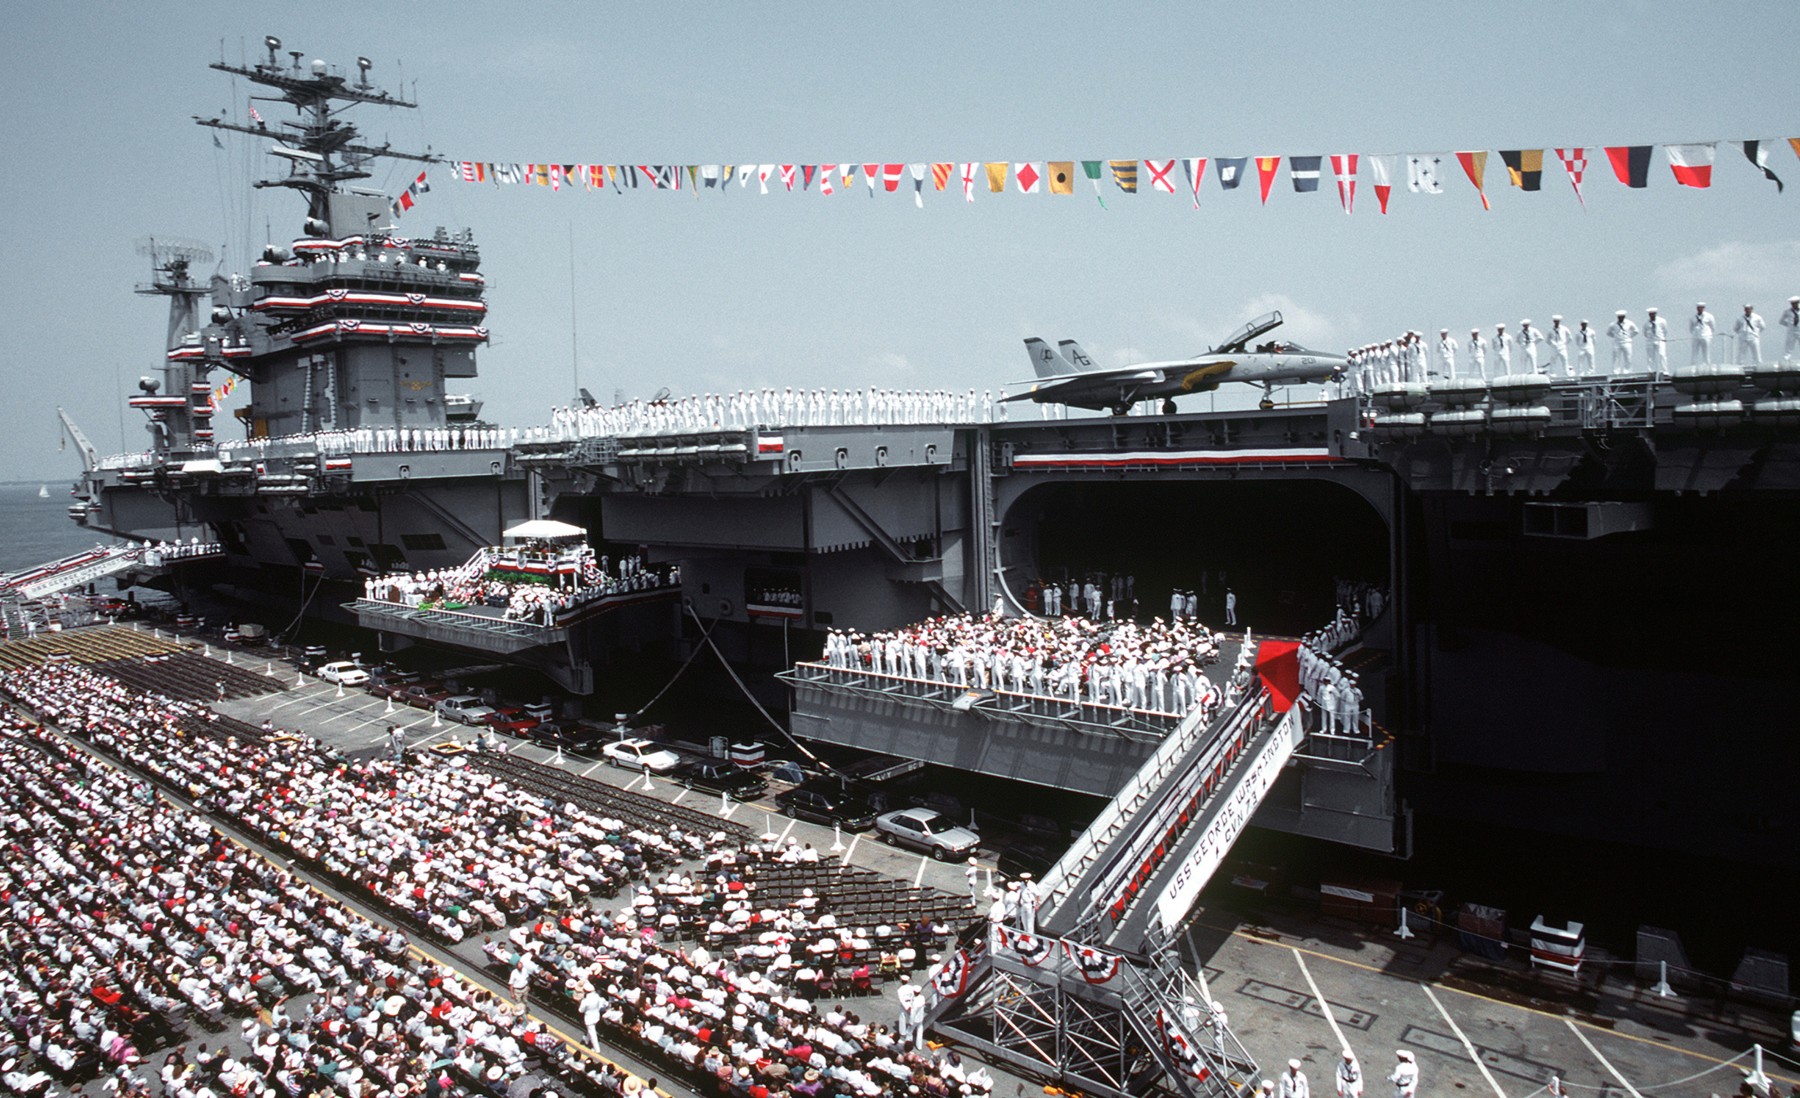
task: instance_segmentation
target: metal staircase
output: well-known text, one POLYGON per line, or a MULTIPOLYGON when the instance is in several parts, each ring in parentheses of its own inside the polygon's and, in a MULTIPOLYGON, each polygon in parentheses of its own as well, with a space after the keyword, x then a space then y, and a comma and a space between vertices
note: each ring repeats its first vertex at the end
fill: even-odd
POLYGON ((1299 709, 1274 715, 1259 683, 1209 724, 1191 713, 1045 877, 1033 933, 1010 921, 989 926, 986 939, 967 942, 931 970, 927 1022, 936 1032, 1038 1077, 1051 1078, 1104 1098, 1180 1095, 1184 1098, 1248 1098, 1260 1087, 1260 1069, 1179 963, 1171 937, 1301 739, 1299 709))

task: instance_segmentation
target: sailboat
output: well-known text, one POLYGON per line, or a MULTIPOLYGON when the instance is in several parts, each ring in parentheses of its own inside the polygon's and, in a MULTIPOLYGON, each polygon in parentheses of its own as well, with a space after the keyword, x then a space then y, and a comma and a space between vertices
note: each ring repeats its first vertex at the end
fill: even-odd
POLYGON ((42 499, 46 499, 50 498, 50 494, 48 491, 46 484, 40 484, 40 488, 38 494, 38 498, 42 499))

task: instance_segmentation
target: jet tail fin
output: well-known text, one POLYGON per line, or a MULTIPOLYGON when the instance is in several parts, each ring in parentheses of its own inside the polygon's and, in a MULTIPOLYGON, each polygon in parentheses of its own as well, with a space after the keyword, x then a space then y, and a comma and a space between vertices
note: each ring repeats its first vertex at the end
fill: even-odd
POLYGON ((1078 372, 1088 372, 1097 368, 1093 360, 1075 340, 1069 339, 1059 341, 1059 348, 1064 358, 1071 362, 1078 372))
POLYGON ((1036 376, 1040 378, 1048 378, 1075 372, 1057 350, 1040 338, 1031 337, 1024 340, 1036 376))

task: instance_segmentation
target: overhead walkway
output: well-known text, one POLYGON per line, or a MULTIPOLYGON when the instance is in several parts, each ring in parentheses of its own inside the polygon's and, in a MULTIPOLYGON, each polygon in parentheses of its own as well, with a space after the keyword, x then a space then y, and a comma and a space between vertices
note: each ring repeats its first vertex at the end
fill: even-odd
POLYGON ((134 569, 154 570, 189 561, 223 557, 223 548, 216 544, 126 545, 104 546, 0 577, 0 596, 19 601, 39 600, 65 591, 75 590, 134 569))

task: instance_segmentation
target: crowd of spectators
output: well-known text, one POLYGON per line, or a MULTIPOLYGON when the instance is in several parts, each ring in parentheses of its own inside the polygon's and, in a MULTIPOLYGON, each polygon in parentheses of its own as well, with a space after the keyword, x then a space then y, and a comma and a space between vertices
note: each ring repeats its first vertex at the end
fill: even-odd
MULTIPOLYGON (((0 771, 10 849, 0 876, 0 925, 11 964, 0 972, 6 1010, 4 1083, 26 1096, 107 1073, 109 1089, 126 1096, 290 1098, 318 1093, 364 1098, 414 1093, 488 1095, 554 1050, 552 1039, 513 1006, 406 952, 404 940, 220 834, 204 820, 152 796, 145 785, 15 717, 0 727, 0 771), (234 1040, 178 1048, 149 1063, 144 1048, 178 1039, 193 1017, 222 1028, 228 1015, 242 1016, 234 1040)), ((84 708, 95 725, 136 720, 111 700, 84 708)), ((60 687, 46 683, 41 698, 61 696, 60 687)), ((22 687, 23 674, 12 673, 7 688, 22 687)))
MULTIPOLYGON (((15 728, 0 745, 0 780, 38 781, 32 797, 8 796, 7 804, 51 804, 7 825, 46 866, 62 867, 70 847, 90 851, 113 876, 88 874, 68 897, 25 898, 7 889, 4 914, 29 928, 73 917, 119 935, 101 954, 131 962, 133 1009, 213 1018, 262 1008, 273 1020, 245 1022, 246 1055, 173 1058, 165 1068, 165 1095, 343 1095, 462 1094, 496 1098, 546 1058, 571 1059, 523 1009, 531 1001, 582 1021, 591 1043, 603 1032, 719 1094, 872 1097, 895 1092, 984 1095, 993 1081, 955 1056, 933 1057, 883 1024, 811 997, 868 990, 872 969, 893 975, 945 946, 953 928, 936 920, 865 925, 861 912, 831 910, 808 891, 758 893, 759 870, 805 863, 798 847, 648 829, 520 790, 488 772, 425 756, 411 765, 346 759, 304 736, 206 735, 207 707, 140 692, 79 666, 59 665, 0 673, 0 689, 58 726, 174 788, 309 871, 444 944, 482 935, 485 955, 507 973, 512 1002, 486 996, 445 969, 410 959, 401 936, 365 920, 293 875, 227 842, 203 820, 151 798, 143 786, 37 729, 15 728), (35 751, 63 762, 8 765, 18 751, 35 751), (80 812, 80 835, 53 828, 80 812), (94 888, 134 894, 115 906, 94 888)), ((77 1076, 110 1054, 130 1071, 136 1031, 106 1031, 89 1018, 96 963, 71 971, 52 941, 47 976, 21 965, 26 981, 60 989, 57 1007, 7 1014, 22 1044, 33 1017, 56 1019, 55 1055, 77 1076)), ((22 878, 9 857, 6 884, 22 878)))
POLYGON ((1100 621, 1076 617, 1007 619, 963 614, 933 618, 903 629, 867 634, 833 629, 827 634, 823 659, 831 668, 1066 701, 1127 708, 1178 716, 1198 705, 1217 707, 1221 694, 1201 669, 1218 658, 1219 639, 1199 621, 1162 622, 1100 621))
POLYGON ((415 607, 450 609, 487 607, 501 610, 506 619, 552 626, 559 615, 604 597, 680 585, 679 567, 652 568, 638 555, 627 555, 615 562, 584 544, 579 546, 485 549, 457 568, 393 574, 364 580, 365 598, 415 607))

